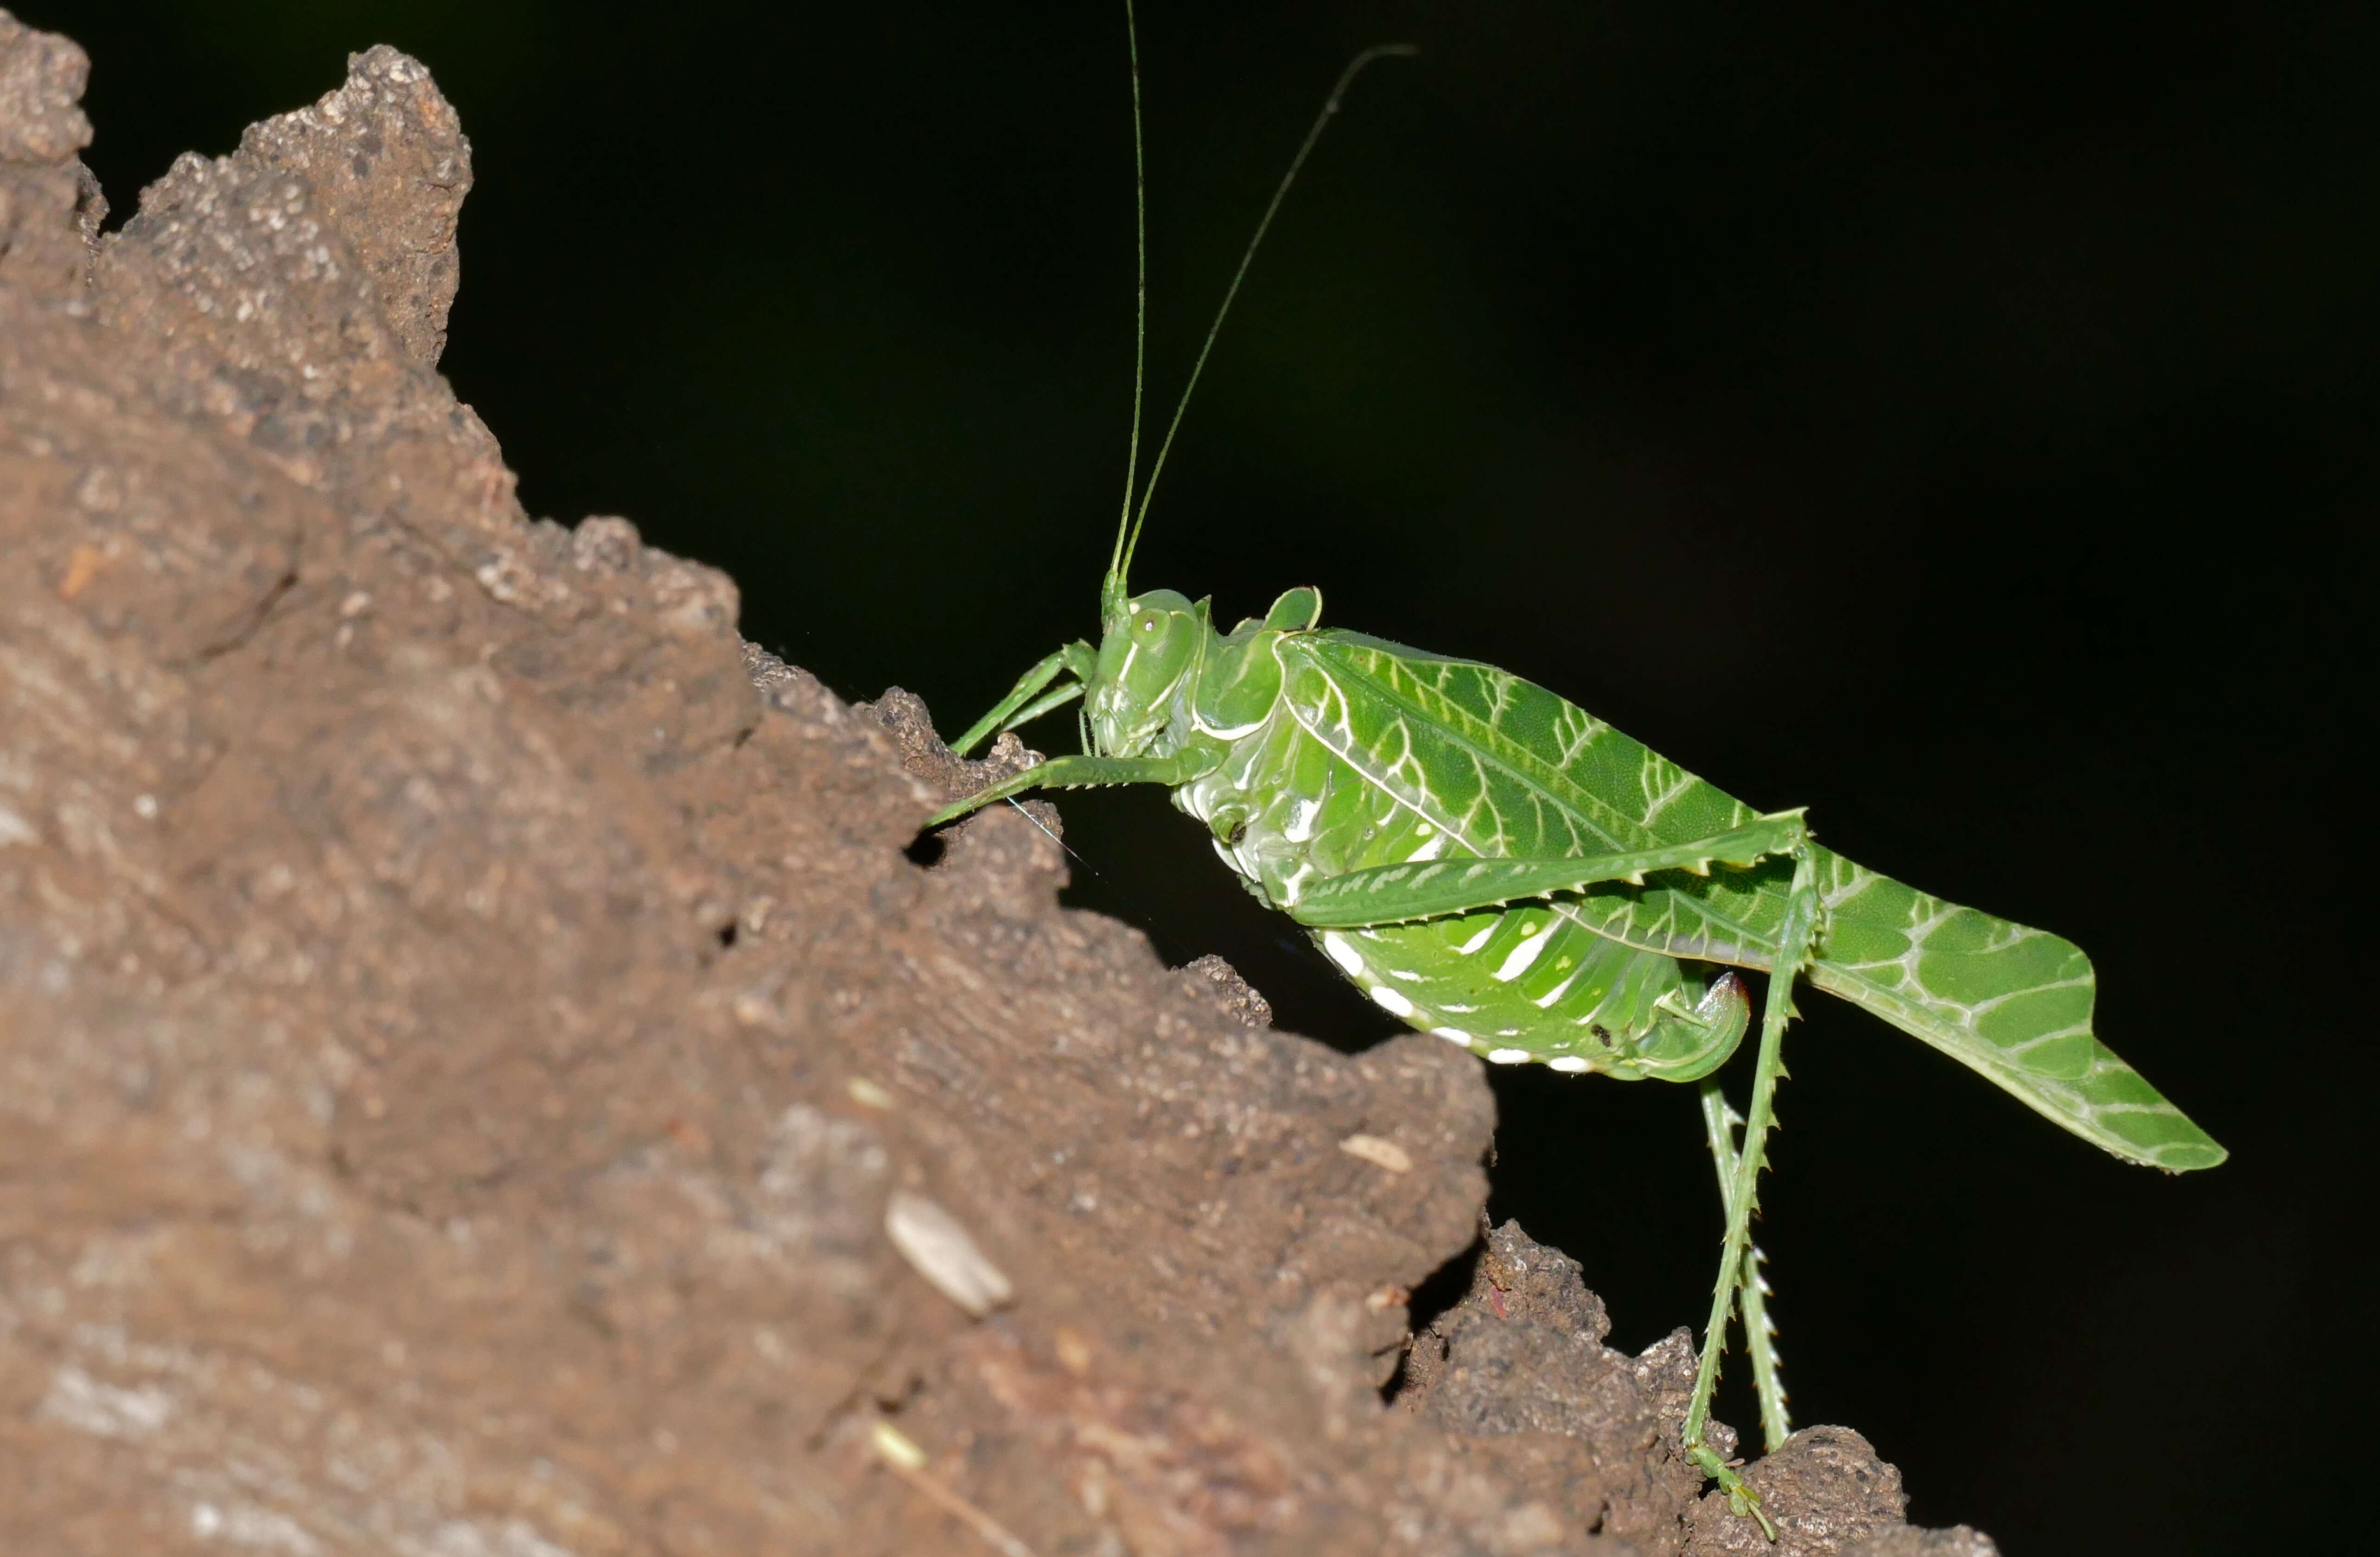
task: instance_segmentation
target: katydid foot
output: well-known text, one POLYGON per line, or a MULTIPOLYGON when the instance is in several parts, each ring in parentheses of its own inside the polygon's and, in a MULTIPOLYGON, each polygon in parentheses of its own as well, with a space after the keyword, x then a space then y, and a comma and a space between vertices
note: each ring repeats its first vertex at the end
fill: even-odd
POLYGON ((1757 1522, 1768 1541, 1775 1542, 1779 1538, 1779 1530, 1762 1506, 1759 1495, 1715 1450, 1701 1442, 1689 1442, 1685 1446, 1689 1460, 1710 1478, 1728 1497, 1731 1512, 1740 1517, 1751 1517, 1757 1522))

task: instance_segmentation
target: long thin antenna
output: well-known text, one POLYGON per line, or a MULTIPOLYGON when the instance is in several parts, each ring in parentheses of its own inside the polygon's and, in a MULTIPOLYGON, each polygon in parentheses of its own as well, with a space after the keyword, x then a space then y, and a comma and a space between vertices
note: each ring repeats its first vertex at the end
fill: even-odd
MULTIPOLYGON (((1387 56, 1410 57, 1419 53, 1412 44, 1385 44, 1369 47, 1355 55, 1343 70, 1272 195, 1255 233, 1243 254, 1224 298, 1207 334, 1155 460, 1148 481, 1141 489, 1139 504, 1114 572, 1120 577, 1127 574, 1156 485, 1212 347, 1255 255, 1289 189, 1356 77, 1374 61, 1387 56)), ((1135 387, 1135 441, 1137 437, 1138 391, 1135 387)))
POLYGON ((1126 479, 1115 543, 1111 550, 1110 574, 1116 575, 1123 563, 1127 526, 1133 516, 1143 408, 1146 350, 1147 272, 1145 165, 1141 87, 1137 57, 1136 24, 1132 0, 1125 1, 1133 108, 1135 166, 1136 266, 1135 356, 1132 422, 1126 479))

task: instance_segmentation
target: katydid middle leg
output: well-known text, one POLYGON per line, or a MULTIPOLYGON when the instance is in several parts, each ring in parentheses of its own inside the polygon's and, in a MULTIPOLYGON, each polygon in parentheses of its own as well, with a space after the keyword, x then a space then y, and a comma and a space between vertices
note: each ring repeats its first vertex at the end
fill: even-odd
POLYGON ((1740 1286, 1758 1279, 1751 1267, 1750 1221, 1756 1205, 1757 1177, 1766 1162, 1766 1137, 1774 1121, 1773 1104, 1776 1084, 1781 1075, 1781 1039, 1791 1011, 1791 988, 1811 954, 1819 904, 1815 857, 1805 843, 1796 850, 1796 863, 1764 1006, 1762 1030, 1742 1146, 1736 1153, 1730 1188, 1723 1198, 1727 1215, 1726 1236, 1693 1398, 1682 1430, 1682 1442, 1690 1459, 1725 1491, 1736 1514, 1755 1516, 1773 1540, 1776 1533, 1755 1493, 1704 1440, 1726 1334, 1740 1286))
POLYGON ((1164 758, 1125 758, 1091 755, 1064 755, 1050 758, 979 791, 953 802, 929 817, 925 825, 929 828, 940 827, 981 808, 1031 790, 1118 786, 1147 783, 1173 787, 1196 778, 1204 769, 1197 758, 1186 754, 1164 758))

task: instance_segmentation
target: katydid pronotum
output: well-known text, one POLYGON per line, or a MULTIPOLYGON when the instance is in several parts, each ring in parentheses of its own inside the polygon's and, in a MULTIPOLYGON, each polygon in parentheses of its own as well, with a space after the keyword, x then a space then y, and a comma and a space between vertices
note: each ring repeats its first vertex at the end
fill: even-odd
MULTIPOLYGON (((1146 197, 1139 201, 1141 335, 1124 502, 1099 597, 1100 641, 1069 643, 1030 670, 953 747, 958 753, 1081 697, 1082 754, 1051 757, 936 815, 932 827, 1033 789, 1158 783, 1212 832, 1217 851, 1257 897, 1299 923, 1344 974, 1395 1017, 1499 1063, 1697 1084, 1725 1211, 1725 1241, 1682 1442, 1690 1458, 1774 1538, 1757 1497, 1705 1437, 1726 1333, 1741 1315, 1769 1450, 1790 1431, 1752 1221, 1795 980, 1856 1004, 1978 1072, 2060 1126, 2123 1159, 2179 1173, 2219 1165, 2227 1153, 2093 1035, 2094 971, 2083 952, 2062 938, 1935 899, 1846 860, 1815 843, 1799 811, 1760 815, 1557 695, 1500 670, 1319 624, 1320 592, 1293 588, 1262 618, 1220 632, 1207 601, 1126 585, 1148 502, 1207 356, 1276 211, 1357 73, 1395 48, 1374 48, 1348 65, 1294 156, 1242 258, 1145 482, 1140 479, 1140 380, 1146 340, 1146 197), (1768 972, 1749 1105, 1739 1116, 1713 1077, 1750 1029, 1751 1000, 1733 967, 1768 972)), ((1132 44, 1136 194, 1141 144, 1136 38, 1132 44)))

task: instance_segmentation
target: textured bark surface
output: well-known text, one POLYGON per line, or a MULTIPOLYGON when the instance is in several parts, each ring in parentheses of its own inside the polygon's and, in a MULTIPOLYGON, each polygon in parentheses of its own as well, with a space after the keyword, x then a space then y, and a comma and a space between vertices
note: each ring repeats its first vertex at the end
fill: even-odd
POLYGON ((643 546, 626 520, 531 521, 490 432, 438 376, 470 148, 423 66, 384 47, 355 56, 340 91, 251 130, 228 159, 181 158, 115 235, 81 164, 80 51, 0 16, 0 1543, 12 1552, 565 1553, 1083 1552, 1989 1551, 1973 1532, 1909 1532, 1896 1473, 1848 1430, 1813 1428, 1752 1472, 1787 1528, 1767 1550, 1681 1469, 1672 1432, 1693 1362, 1683 1333, 1628 1358, 1570 1261, 1508 1226, 1479 1243, 1493 1104, 1473 1060, 1419 1036, 1351 1057, 1271 1028, 1262 997, 1213 960, 1169 972, 1133 929, 1057 904, 1065 867, 1048 807, 998 808, 955 830, 930 866, 905 853, 939 801, 1028 759, 1011 739, 984 765, 952 758, 913 697, 856 706, 740 642, 730 580, 643 546), (1407 1347, 1410 1291, 1470 1249, 1472 1288, 1407 1347))

